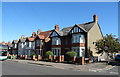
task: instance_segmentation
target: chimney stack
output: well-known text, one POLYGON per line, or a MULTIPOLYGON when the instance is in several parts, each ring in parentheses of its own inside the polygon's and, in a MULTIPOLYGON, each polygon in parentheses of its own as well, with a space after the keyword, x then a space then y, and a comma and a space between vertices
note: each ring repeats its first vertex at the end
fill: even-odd
POLYGON ((43 31, 39 29, 38 29, 37 32, 37 34, 39 34, 43 31))
POLYGON ((35 37, 36 36, 36 32, 33 32, 32 35, 32 37, 35 37))
POLYGON ((23 35, 22 34, 21 39, 24 39, 26 37, 23 35))
POLYGON ((97 22, 98 21, 98 17, 95 13, 93 17, 94 22, 97 22))
POLYGON ((59 25, 55 25, 55 30, 59 31, 59 25))

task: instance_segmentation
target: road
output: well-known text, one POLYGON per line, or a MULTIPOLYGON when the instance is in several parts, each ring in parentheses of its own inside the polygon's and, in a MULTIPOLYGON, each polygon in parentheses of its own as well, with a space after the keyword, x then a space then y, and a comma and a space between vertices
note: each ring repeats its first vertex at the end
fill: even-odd
POLYGON ((2 75, 109 75, 109 73, 101 72, 97 72, 83 71, 77 71, 73 70, 61 69, 55 68, 51 66, 46 66, 31 64, 27 64, 15 62, 9 61, 6 61, 2 62, 2 75))

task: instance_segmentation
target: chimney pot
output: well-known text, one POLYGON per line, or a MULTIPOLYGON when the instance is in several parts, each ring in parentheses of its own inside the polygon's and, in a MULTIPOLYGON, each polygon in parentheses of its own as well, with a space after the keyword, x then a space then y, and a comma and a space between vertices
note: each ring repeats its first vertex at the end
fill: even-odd
POLYGON ((94 22, 97 22, 98 21, 98 17, 95 13, 93 17, 94 22))
POLYGON ((21 39, 24 39, 26 37, 23 35, 22 34, 21 39))
POLYGON ((32 37, 35 37, 36 36, 36 32, 33 32, 32 35, 32 37))
POLYGON ((37 34, 39 34, 43 31, 39 29, 38 29, 37 32, 37 34))
POLYGON ((55 30, 59 30, 59 25, 55 25, 55 30))

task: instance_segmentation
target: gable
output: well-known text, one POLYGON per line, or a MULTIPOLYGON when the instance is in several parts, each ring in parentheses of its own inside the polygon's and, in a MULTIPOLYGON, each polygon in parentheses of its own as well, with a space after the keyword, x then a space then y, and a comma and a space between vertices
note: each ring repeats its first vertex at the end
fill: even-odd
POLYGON ((61 36, 55 31, 53 31, 50 36, 50 37, 59 36, 61 36))
POLYGON ((74 26, 69 33, 70 34, 83 32, 83 30, 77 26, 74 26))

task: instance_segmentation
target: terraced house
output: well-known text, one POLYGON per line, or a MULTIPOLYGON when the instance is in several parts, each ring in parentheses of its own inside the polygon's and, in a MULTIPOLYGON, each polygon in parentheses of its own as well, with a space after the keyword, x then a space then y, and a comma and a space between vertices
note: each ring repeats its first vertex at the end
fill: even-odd
POLYGON ((25 39, 26 41, 26 37, 23 35, 22 35, 18 42, 18 56, 23 55, 25 55, 26 44, 25 39))
POLYGON ((36 36, 36 32, 33 32, 31 37, 27 37, 25 41, 26 42, 25 55, 27 55, 29 58, 33 52, 34 54, 35 45, 35 41, 34 40, 36 36))
POLYGON ((18 53, 18 40, 13 40, 12 43, 12 54, 13 54, 17 55, 18 53))
POLYGON ((33 52, 37 55, 41 55, 43 57, 45 56, 45 52, 50 50, 51 51, 58 57, 59 56, 64 55, 65 61, 67 58, 66 52, 67 53, 69 51, 73 51, 77 52, 77 56, 78 58, 82 57, 99 56, 96 52, 98 51, 95 49, 95 45, 94 43, 98 40, 102 38, 103 38, 103 36, 100 27, 98 23, 98 16, 94 15, 93 17, 93 21, 81 24, 76 24, 72 26, 64 28, 60 30, 60 29, 59 25, 55 25, 54 29, 42 32, 42 30, 38 30, 37 33, 35 32, 32 33, 32 36, 25 38, 22 35, 21 39, 18 40, 20 41, 15 40, 14 39, 12 43, 13 45, 13 52, 16 54, 18 48, 18 54, 21 55, 27 55, 29 58, 33 52))
POLYGON ((51 33, 50 37, 52 40, 51 45, 51 49, 52 51, 56 56, 65 55, 65 60, 67 56, 66 57, 66 52, 70 51, 74 51, 77 52, 77 57, 83 57, 98 56, 97 52, 96 54, 97 50, 95 50, 95 46, 94 44, 95 42, 103 37, 100 27, 98 23, 98 18, 95 14, 93 17, 93 21, 91 22, 80 24, 76 24, 73 26, 68 27, 64 28, 61 30, 59 30, 59 26, 57 25, 55 26, 55 30, 51 33))

